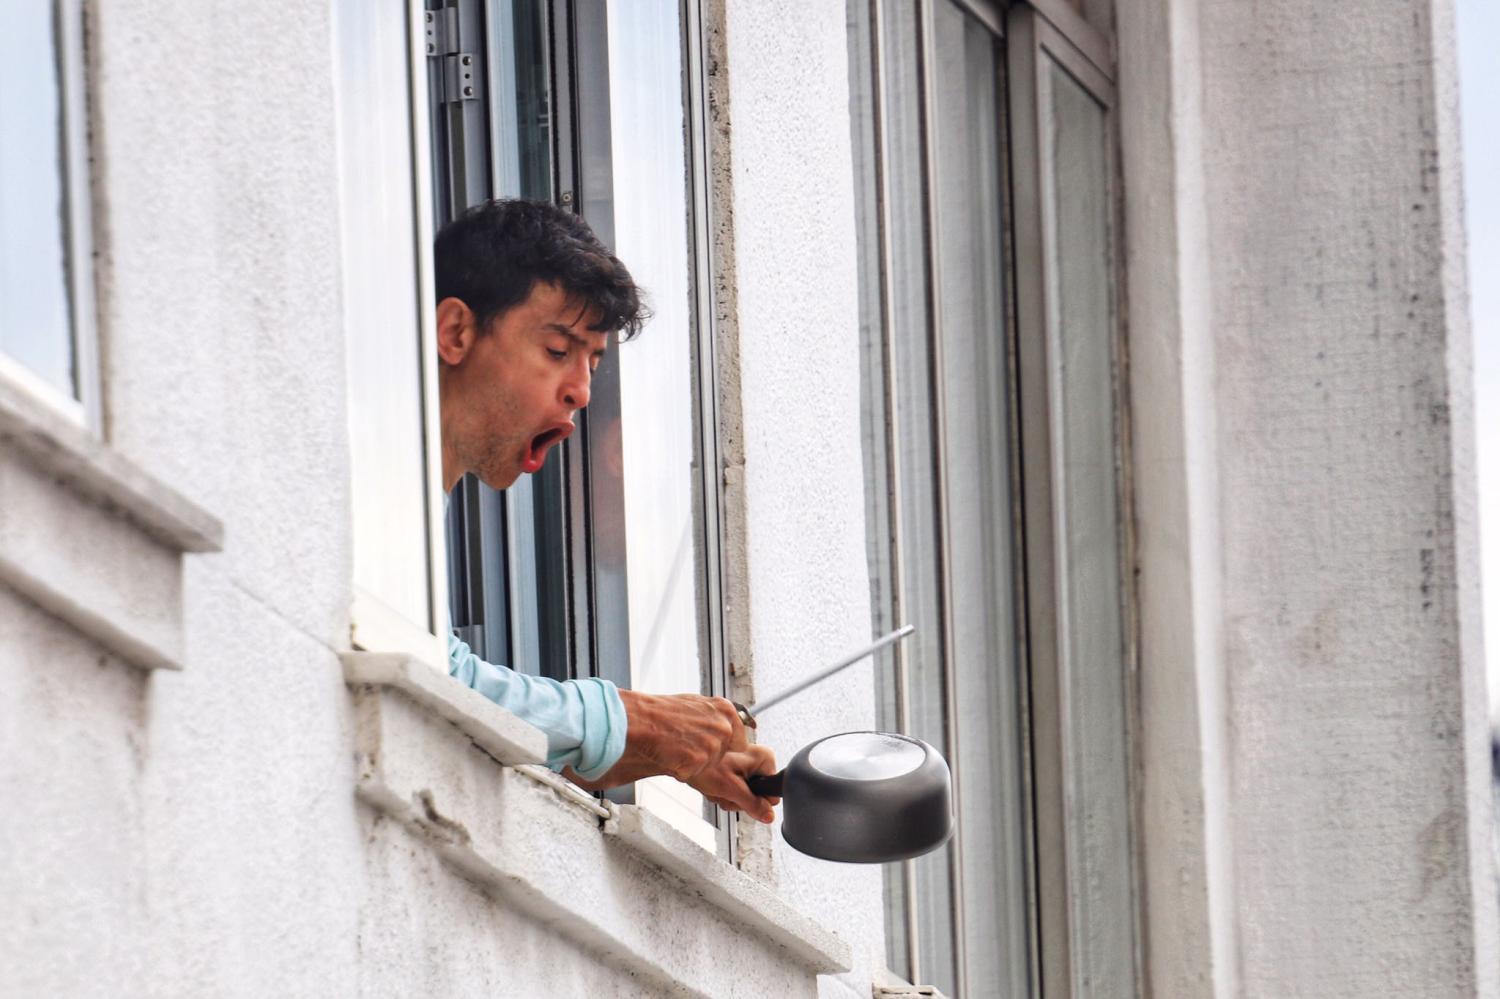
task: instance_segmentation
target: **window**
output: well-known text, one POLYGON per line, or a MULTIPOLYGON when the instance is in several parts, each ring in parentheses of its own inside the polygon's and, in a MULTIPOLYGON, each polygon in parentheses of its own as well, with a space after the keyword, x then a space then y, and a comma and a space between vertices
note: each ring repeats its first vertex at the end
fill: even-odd
POLYGON ((344 307, 351 429, 351 474, 354 578, 353 637, 357 646, 375 650, 404 650, 436 663, 445 662, 446 574, 441 543, 441 475, 436 416, 435 340, 432 329, 430 186, 428 160, 412 151, 425 148, 426 108, 423 80, 412 70, 422 65, 420 10, 401 4, 343 0, 335 5, 344 307))
MULTIPOLYGON (((851 70, 861 236, 865 444, 873 611, 883 629, 914 622, 917 635, 878 659, 881 725, 919 736, 944 751, 954 770, 958 832, 946 850, 886 869, 887 962, 900 975, 959 995, 1134 994, 1134 948, 1125 728, 1127 655, 1117 384, 1118 351, 1113 302, 1107 77, 1031 7, 953 0, 850 0, 851 70)), ((1064 22, 1091 43, 1098 41, 1077 16, 1064 22)))
MULTIPOLYGON (((700 36, 696 3, 660 0, 605 5, 601 0, 435 0, 377 7, 346 0, 338 6, 347 269, 358 275, 347 299, 355 447, 356 639, 389 644, 398 630, 419 646, 440 640, 445 619, 484 659, 557 680, 597 675, 641 690, 723 692, 726 682, 720 625, 717 454, 702 114, 700 36), (594 377, 590 405, 577 416, 578 429, 539 471, 500 493, 467 476, 445 501, 432 490, 436 461, 429 279, 431 233, 471 205, 492 197, 546 199, 580 212, 644 287, 654 317, 632 343, 612 346, 594 377), (360 629, 367 621, 398 621, 400 627, 360 629)), ((609 793, 652 809, 727 856, 733 825, 687 786, 660 778, 609 793)))
POLYGON ((83 17, 81 0, 58 0, 54 4, 9 1, 2 6, 7 29, 0 33, 0 177, 0 374, 28 389, 29 393, 81 423, 100 428, 95 351, 86 108, 83 77, 83 17))

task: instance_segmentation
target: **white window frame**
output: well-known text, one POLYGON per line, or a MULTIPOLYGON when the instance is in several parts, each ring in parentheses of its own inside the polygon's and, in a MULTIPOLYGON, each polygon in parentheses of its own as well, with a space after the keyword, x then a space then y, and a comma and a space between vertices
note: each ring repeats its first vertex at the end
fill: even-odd
POLYGON ((57 26, 56 51, 60 85, 59 104, 62 120, 66 263, 76 397, 65 395, 14 359, 0 352, 0 376, 46 411, 87 429, 94 436, 103 437, 104 429, 98 356, 98 324, 93 259, 94 255, 85 39, 85 0, 55 0, 52 6, 57 26))
MULTIPOLYGON (((417 621, 355 582, 351 610, 351 640, 354 647, 368 651, 403 652, 445 673, 447 669, 447 571, 442 512, 445 500, 442 477, 440 420, 439 416, 432 237, 431 181, 424 16, 422 0, 406 0, 408 111, 411 133, 412 203, 414 222, 419 343, 419 370, 411 373, 421 381, 426 509, 423 527, 427 540, 428 620, 417 621)), ((414 566, 413 575, 425 572, 414 566)), ((351 433, 360 433, 359 427, 351 427, 351 433)))

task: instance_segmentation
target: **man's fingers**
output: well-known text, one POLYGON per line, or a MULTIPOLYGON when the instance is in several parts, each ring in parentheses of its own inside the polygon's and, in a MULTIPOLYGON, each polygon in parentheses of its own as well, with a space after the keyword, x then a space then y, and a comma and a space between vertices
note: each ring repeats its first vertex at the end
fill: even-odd
POLYGON ((747 751, 726 753, 721 763, 688 783, 716 804, 729 810, 742 812, 768 824, 775 819, 773 807, 780 799, 758 797, 750 789, 745 779, 753 774, 767 772, 766 766, 774 767, 774 754, 762 747, 751 746, 747 751))
POLYGON ((738 803, 740 808, 763 822, 769 823, 774 820, 773 806, 780 803, 780 798, 758 796, 748 787, 747 778, 759 774, 775 773, 775 755, 769 748, 753 744, 743 752, 726 755, 726 763, 731 769, 732 800, 738 803))
POLYGON ((730 724, 729 737, 726 746, 726 751, 737 752, 744 751, 749 744, 746 729, 737 709, 732 702, 722 698, 714 698, 714 705, 730 724))
POLYGON ((774 812, 770 799, 757 797, 743 785, 743 781, 739 781, 743 791, 736 790, 732 797, 727 798, 731 810, 741 811, 764 823, 768 824, 774 821, 774 812))

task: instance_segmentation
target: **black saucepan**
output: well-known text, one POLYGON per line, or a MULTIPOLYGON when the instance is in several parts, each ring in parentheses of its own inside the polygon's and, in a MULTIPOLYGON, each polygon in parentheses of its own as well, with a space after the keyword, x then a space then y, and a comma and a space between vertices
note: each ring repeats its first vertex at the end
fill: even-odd
POLYGON ((878 732, 851 732, 824 737, 801 749, 780 774, 752 777, 747 783, 756 795, 783 798, 782 834, 788 844, 799 851, 824 860, 860 863, 884 863, 922 855, 940 846, 952 836, 951 781, 948 765, 932 747, 914 737, 878 732))

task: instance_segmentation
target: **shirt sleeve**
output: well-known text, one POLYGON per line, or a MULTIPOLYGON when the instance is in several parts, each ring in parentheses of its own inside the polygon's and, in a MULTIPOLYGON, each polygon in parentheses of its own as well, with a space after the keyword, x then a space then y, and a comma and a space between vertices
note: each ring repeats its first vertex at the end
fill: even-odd
POLYGON ((617 687, 606 679, 590 678, 563 682, 527 675, 482 660, 453 634, 448 635, 449 675, 546 733, 548 745, 547 765, 557 772, 570 765, 584 780, 597 780, 618 761, 624 752, 627 718, 617 687))

